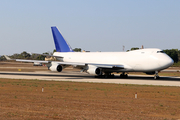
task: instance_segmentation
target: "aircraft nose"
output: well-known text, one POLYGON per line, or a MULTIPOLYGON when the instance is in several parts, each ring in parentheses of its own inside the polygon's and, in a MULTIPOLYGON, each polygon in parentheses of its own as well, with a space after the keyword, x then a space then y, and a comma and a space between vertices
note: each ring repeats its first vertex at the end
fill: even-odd
POLYGON ((167 64, 170 66, 174 64, 174 63, 173 59, 169 57, 168 61, 167 59, 167 64))
POLYGON ((174 63, 173 59, 168 56, 164 57, 166 58, 161 59, 161 62, 159 64, 165 68, 167 68, 174 64, 174 63))

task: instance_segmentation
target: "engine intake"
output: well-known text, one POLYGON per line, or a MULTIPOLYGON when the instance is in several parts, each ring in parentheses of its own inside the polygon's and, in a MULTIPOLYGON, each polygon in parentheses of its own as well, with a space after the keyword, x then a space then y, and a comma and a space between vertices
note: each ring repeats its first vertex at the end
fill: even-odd
POLYGON ((51 64, 53 65, 49 68, 51 71, 61 72, 63 69, 62 65, 58 64, 57 66, 57 64, 55 65, 51 64))
POLYGON ((88 68, 87 72, 90 74, 92 74, 101 75, 102 74, 102 70, 99 68, 95 66, 89 65, 88 68))

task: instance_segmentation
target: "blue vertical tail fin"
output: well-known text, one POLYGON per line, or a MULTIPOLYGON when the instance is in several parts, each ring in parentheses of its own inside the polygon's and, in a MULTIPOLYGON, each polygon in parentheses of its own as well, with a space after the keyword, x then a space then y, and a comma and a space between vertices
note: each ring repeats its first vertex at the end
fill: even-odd
POLYGON ((53 36, 56 49, 57 52, 74 52, 70 46, 63 37, 62 35, 57 28, 58 27, 51 27, 52 32, 53 36))

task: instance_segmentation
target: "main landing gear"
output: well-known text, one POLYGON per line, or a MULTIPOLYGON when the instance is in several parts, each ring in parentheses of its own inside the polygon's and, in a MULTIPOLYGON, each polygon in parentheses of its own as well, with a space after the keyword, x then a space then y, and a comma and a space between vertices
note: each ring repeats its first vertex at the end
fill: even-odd
POLYGON ((159 79, 160 78, 158 74, 158 71, 155 71, 155 74, 154 79, 159 79))
MULTIPOLYGON (((94 77, 97 78, 114 78, 114 74, 109 73, 105 73, 97 76, 94 77)), ((127 73, 126 75, 124 71, 121 75, 120 73, 120 78, 128 78, 128 77, 127 73)))
MULTIPOLYGON (((94 77, 96 78, 114 78, 114 74, 109 73, 105 73, 103 74, 101 74, 94 77)), ((120 78, 128 78, 128 74, 127 74, 124 72, 123 71, 121 75, 120 73, 120 78)), ((158 71, 155 71, 154 78, 155 80, 160 78, 158 74, 158 71)))
POLYGON ((126 75, 124 71, 121 75, 120 73, 120 78, 127 78, 128 77, 127 73, 126 75))
POLYGON ((97 78, 114 78, 114 74, 109 73, 106 73, 102 74, 94 77, 97 78))

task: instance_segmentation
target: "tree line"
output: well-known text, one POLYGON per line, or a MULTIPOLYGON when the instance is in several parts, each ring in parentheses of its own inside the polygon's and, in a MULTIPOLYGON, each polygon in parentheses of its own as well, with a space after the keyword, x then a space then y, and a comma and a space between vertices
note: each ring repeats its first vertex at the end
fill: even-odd
MULTIPOLYGON (((33 54, 27 53, 29 52, 24 51, 21 53, 20 54, 16 53, 10 56, 8 56, 12 59, 22 59, 37 60, 45 60, 46 55, 53 55, 54 51, 55 53, 56 51, 54 48, 53 52, 46 52, 41 54, 45 54, 43 55, 33 54)), ((73 51, 77 52, 81 52, 81 48, 77 48, 73 49, 73 51)), ((6 60, 4 56, 1 56, 0 59, 0 61, 5 61, 6 60)))

